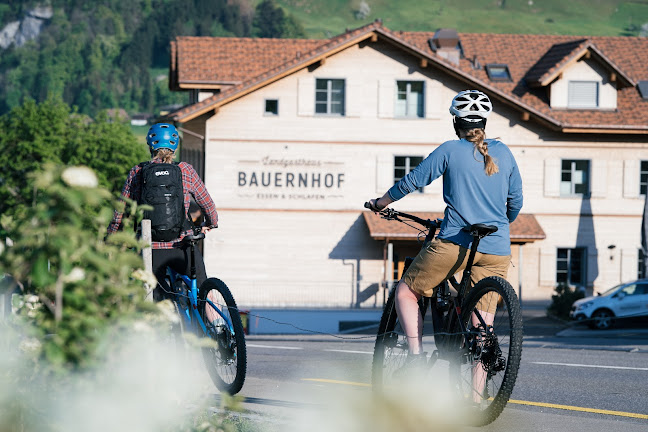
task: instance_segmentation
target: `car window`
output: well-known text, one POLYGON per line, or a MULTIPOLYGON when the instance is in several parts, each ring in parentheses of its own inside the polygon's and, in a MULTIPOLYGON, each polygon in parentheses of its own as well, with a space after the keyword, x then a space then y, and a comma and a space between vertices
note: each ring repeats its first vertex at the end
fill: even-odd
POLYGON ((640 284, 637 284, 637 286, 636 293, 639 295, 644 295, 648 294, 648 284, 644 283, 640 284))
POLYGON ((633 295, 635 295, 637 292, 637 286, 636 284, 632 284, 625 287, 619 292, 621 292, 628 296, 633 295))

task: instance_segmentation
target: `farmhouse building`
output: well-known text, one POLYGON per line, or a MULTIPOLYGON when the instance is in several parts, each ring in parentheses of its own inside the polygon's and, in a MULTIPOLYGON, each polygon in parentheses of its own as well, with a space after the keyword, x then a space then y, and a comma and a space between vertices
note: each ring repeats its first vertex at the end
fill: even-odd
MULTIPOLYGON (((508 278, 524 299, 549 299, 559 282, 593 291, 636 278, 641 269, 640 232, 648 169, 648 39, 629 37, 585 37, 546 35, 468 34, 445 28, 436 32, 394 32, 378 21, 325 40, 179 37, 171 44, 170 89, 190 92, 190 104, 167 115, 183 132, 182 159, 192 163, 203 177, 220 213, 220 228, 205 240, 206 271, 227 281, 242 306, 381 307, 387 286, 400 275, 405 257, 417 253, 419 231, 395 222, 386 221, 363 209, 363 203, 382 194, 444 141, 455 138, 448 108, 456 92, 475 88, 488 94, 495 106, 485 132, 507 143, 517 160, 524 183, 524 208, 511 227, 512 258, 508 278)), ((429 217, 441 217, 444 207, 441 179, 393 204, 396 209, 429 217)))

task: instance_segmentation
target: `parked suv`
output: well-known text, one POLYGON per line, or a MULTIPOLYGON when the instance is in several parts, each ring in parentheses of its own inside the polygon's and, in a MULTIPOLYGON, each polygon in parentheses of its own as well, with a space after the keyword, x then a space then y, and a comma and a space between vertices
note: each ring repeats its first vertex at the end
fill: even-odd
POLYGON ((648 278, 639 280, 615 286, 602 293, 575 301, 572 306, 570 313, 570 318, 581 321, 585 321, 590 328, 599 329, 608 329, 612 327, 615 321, 624 318, 632 318, 642 316, 648 317, 648 278))

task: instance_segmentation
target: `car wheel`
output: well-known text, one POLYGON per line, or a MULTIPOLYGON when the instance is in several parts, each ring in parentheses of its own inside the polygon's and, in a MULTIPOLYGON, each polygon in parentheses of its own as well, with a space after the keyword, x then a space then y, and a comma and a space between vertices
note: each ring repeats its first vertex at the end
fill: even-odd
POLYGON ((611 328, 613 324, 614 315, 611 311, 602 309, 595 312, 592 315, 590 327, 600 330, 605 330, 611 328))

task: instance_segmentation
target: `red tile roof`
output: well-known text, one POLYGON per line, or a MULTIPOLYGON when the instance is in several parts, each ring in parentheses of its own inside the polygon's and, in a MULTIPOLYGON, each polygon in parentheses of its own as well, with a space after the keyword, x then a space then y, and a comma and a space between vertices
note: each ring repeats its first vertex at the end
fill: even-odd
POLYGON ((639 81, 648 80, 648 71, 644 59, 648 58, 648 39, 636 37, 592 37, 552 35, 481 34, 459 33, 464 56, 457 65, 446 60, 430 49, 429 40, 435 34, 430 32, 394 32, 386 28, 378 21, 329 39, 316 40, 185 37, 179 37, 172 44, 172 57, 170 69, 172 89, 189 88, 206 88, 205 84, 230 86, 200 103, 185 107, 169 116, 174 121, 186 121, 233 100, 287 75, 308 66, 349 46, 372 37, 391 43, 464 81, 468 87, 481 89, 495 99, 528 114, 554 129, 569 132, 587 132, 648 133, 648 102, 642 99, 635 85, 639 81), (537 84, 549 79, 566 64, 582 55, 589 50, 595 59, 606 68, 617 73, 619 86, 616 110, 579 110, 553 109, 549 106, 546 88, 538 88, 537 84), (512 82, 490 81, 483 66, 491 63, 508 65, 512 78, 512 82), (482 67, 478 69, 473 68, 475 58, 482 67))
MULTIPOLYGON (((417 229, 399 222, 384 219, 372 212, 364 211, 363 215, 371 237, 377 240, 391 239, 392 240, 408 240, 408 241, 420 239, 420 231, 417 229)), ((516 220, 510 226, 510 235, 512 243, 526 243, 544 239, 547 237, 533 214, 520 214, 516 220)), ((423 219, 430 219, 432 220, 443 217, 443 213, 427 212, 411 212, 411 214, 423 219)), ((410 224, 416 226, 415 222, 410 224)))

